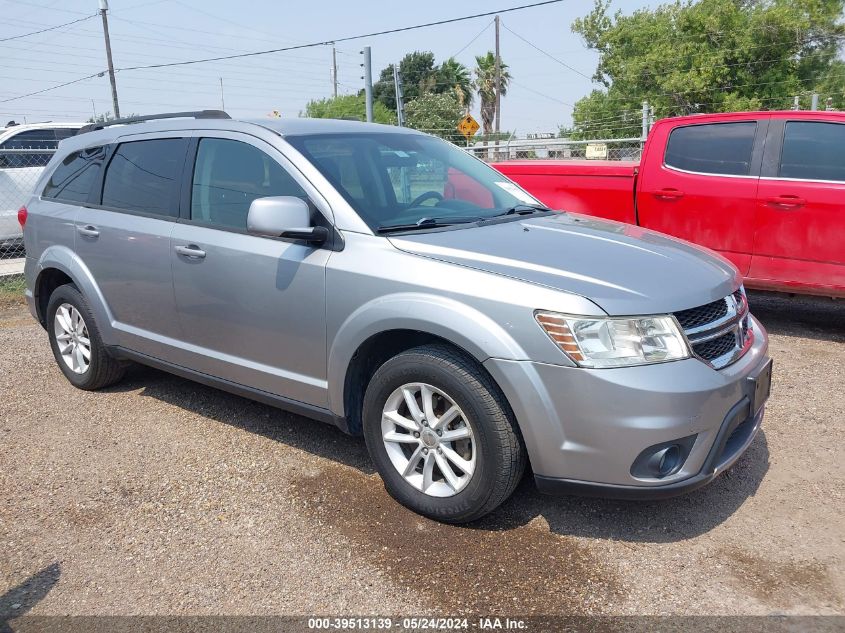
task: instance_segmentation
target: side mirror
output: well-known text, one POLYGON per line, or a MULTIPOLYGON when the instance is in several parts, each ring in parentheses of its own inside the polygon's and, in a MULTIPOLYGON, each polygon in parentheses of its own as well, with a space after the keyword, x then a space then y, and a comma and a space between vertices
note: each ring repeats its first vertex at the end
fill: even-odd
POLYGON ((248 212, 247 221, 247 229, 250 234, 272 237, 279 237, 306 241, 313 243, 322 243, 328 239, 329 233, 325 227, 317 227, 311 226, 311 212, 307 203, 300 198, 289 196, 259 198, 252 201, 248 212))

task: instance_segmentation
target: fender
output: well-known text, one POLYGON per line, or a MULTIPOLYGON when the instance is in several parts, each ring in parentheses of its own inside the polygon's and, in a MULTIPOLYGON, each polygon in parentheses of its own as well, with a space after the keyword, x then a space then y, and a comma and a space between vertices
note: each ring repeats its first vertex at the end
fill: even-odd
POLYGON ((359 307, 343 322, 331 338, 328 359, 329 407, 338 416, 344 417, 344 386, 347 369, 356 351, 368 339, 375 335, 392 330, 415 330, 440 337, 465 350, 481 363, 490 358, 523 359, 528 355, 502 326, 483 313, 458 301, 441 296, 425 293, 398 293, 375 299, 359 307))
POLYGON ((90 271, 77 255, 69 247, 58 245, 52 245, 43 251, 37 263, 38 271, 34 288, 38 288, 38 281, 45 269, 55 269, 64 273, 70 278, 87 300, 92 311, 103 341, 107 345, 112 345, 117 343, 112 325, 115 320, 99 287, 90 271))

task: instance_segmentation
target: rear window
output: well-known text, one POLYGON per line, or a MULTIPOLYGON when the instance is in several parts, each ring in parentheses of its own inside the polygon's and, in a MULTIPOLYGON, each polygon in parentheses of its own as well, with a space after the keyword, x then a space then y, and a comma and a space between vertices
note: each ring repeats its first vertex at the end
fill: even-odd
POLYGON ((779 170, 779 177, 812 180, 845 181, 845 125, 836 123, 793 121, 786 123, 783 147, 779 170))
POLYGON ((37 129, 21 131, 0 144, 0 167, 9 168, 44 167, 52 157, 52 151, 57 148, 58 142, 55 129, 50 128, 37 129), (35 150, 51 150, 47 153, 39 152, 35 150))
POLYGON ((178 138, 128 142, 119 145, 109 163, 104 180, 101 205, 129 211, 176 217, 178 213, 179 182, 185 157, 187 143, 185 139, 178 138))
POLYGON ((703 124, 676 128, 670 135, 666 150, 664 161, 667 166, 693 172, 718 175, 749 175, 757 123, 755 121, 733 123, 703 124))
POLYGON ((89 201, 92 189, 97 180, 105 153, 104 148, 99 147, 69 154, 54 170, 42 194, 44 198, 83 203, 89 201))

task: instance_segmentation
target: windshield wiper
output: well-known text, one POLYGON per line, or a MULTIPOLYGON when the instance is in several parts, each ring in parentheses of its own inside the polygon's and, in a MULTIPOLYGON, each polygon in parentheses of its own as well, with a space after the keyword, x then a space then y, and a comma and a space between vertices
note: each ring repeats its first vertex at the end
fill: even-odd
POLYGON ((501 212, 489 217, 500 217, 510 215, 527 215, 539 212, 550 212, 553 210, 541 205, 520 203, 507 208, 501 212))
POLYGON ((465 224, 479 221, 485 218, 475 216, 454 216, 450 217, 424 217, 414 223, 390 225, 379 225, 376 230, 379 233, 387 233, 405 231, 419 230, 452 226, 459 224, 465 224))

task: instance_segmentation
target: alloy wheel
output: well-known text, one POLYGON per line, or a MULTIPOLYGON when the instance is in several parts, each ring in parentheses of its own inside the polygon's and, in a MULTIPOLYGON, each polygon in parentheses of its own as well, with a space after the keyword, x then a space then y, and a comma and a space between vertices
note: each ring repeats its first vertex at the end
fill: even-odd
POLYGON ((60 354, 67 367, 77 374, 83 374, 89 369, 91 357, 91 345, 88 330, 81 313, 70 303, 62 303, 56 311, 54 321, 54 333, 60 354))
POLYGON ((383 409, 381 426, 384 445, 390 460, 405 481, 418 490, 428 495, 438 497, 450 497, 464 489, 471 479, 476 467, 477 453, 472 426, 461 409, 449 395, 434 386, 423 383, 408 383, 394 390, 388 398, 383 409))

